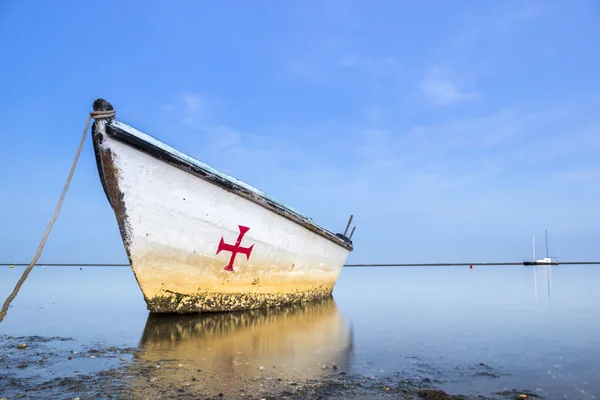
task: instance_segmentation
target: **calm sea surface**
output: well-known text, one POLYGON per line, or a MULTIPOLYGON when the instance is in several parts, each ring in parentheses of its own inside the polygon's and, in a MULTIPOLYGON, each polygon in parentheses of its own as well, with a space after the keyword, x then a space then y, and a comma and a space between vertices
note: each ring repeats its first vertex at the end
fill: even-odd
MULTIPOLYGON (((334 290, 334 300, 319 305, 261 312, 158 318, 150 317, 131 269, 123 267, 35 267, 0 327, 0 336, 71 337, 75 342, 58 342, 53 345, 84 349, 99 345, 145 349, 140 357, 148 359, 174 359, 182 365, 219 374, 253 375, 261 368, 277 368, 278 373, 316 378, 332 368, 373 377, 399 373, 412 378, 422 377, 439 382, 439 387, 453 393, 487 394, 514 388, 527 388, 547 398, 600 399, 600 266, 564 266, 546 267, 443 267, 345 268, 334 290)), ((53 376, 105 368, 113 361, 95 362, 89 359, 55 364, 53 368, 20 371, 22 375, 44 380, 53 376)), ((3 303, 25 268, 0 267, 0 295, 3 303)))

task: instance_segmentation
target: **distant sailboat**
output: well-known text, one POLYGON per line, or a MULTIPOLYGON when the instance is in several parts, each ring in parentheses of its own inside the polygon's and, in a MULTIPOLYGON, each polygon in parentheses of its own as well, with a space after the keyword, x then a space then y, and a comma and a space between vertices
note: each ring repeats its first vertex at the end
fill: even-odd
POLYGON ((557 259, 549 257, 548 254, 548 247, 547 230, 545 231, 546 251, 546 257, 541 259, 536 260, 535 255, 535 234, 533 234, 532 242, 533 252, 532 261, 525 261, 524 260, 523 265, 558 265, 559 263, 557 259))

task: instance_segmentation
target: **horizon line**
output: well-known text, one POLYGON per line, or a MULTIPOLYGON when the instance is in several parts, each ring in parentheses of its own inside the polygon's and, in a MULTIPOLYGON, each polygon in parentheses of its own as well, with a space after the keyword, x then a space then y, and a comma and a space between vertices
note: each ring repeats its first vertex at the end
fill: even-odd
MULTIPOLYGON (((452 262, 448 262, 444 263, 368 263, 346 264, 342 267, 398 267, 421 266, 501 266, 524 265, 524 262, 466 262, 462 263, 452 262)), ((70 267, 97 267, 101 266, 112 267, 130 267, 130 264, 122 263, 36 263, 35 266, 44 266, 55 267, 63 266, 70 267)), ((600 261, 565 261, 558 264, 547 264, 550 265, 589 265, 600 264, 600 261)), ((14 267, 29 266, 29 263, 0 263, 0 267, 7 267, 12 266, 14 267)), ((536 265, 544 266, 545 264, 541 263, 536 265)))

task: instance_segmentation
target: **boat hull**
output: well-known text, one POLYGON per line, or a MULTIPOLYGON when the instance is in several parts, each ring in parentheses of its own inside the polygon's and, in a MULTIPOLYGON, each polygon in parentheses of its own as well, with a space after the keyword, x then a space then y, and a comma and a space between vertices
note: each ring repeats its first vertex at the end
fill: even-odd
POLYGON ((522 263, 524 264, 522 265, 529 266, 544 266, 555 265, 559 265, 559 262, 532 262, 526 261, 522 263))
POLYGON ((149 310, 155 313, 222 312, 269 307, 321 299, 330 296, 352 245, 326 237, 308 223, 303 224, 283 212, 276 212, 241 194, 235 187, 215 183, 188 167, 167 161, 161 156, 132 145, 109 134, 112 122, 102 120, 94 122, 93 137, 100 176, 106 193, 117 219, 128 258, 149 310))

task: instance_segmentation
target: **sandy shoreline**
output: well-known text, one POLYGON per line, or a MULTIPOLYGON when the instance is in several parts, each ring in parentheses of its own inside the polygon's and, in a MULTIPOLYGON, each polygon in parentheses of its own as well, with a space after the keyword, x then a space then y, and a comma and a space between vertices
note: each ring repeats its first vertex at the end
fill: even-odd
MULTIPOLYGON (((433 377, 409 378, 399 373, 379 377, 359 375, 346 372, 336 365, 323 365, 324 374, 318 379, 285 376, 278 373, 276 366, 265 368, 251 378, 225 374, 218 375, 187 367, 176 359, 143 360, 144 348, 106 347, 80 348, 72 338, 30 336, 26 337, 2 336, 0 340, 0 399, 56 398, 73 399, 140 399, 144 398, 165 399, 334 399, 457 399, 515 399, 523 393, 530 398, 540 397, 528 390, 518 389, 483 396, 464 393, 446 393, 439 389, 440 381, 433 377)), ((495 373, 491 368, 482 364, 480 373, 494 379, 495 373)))

